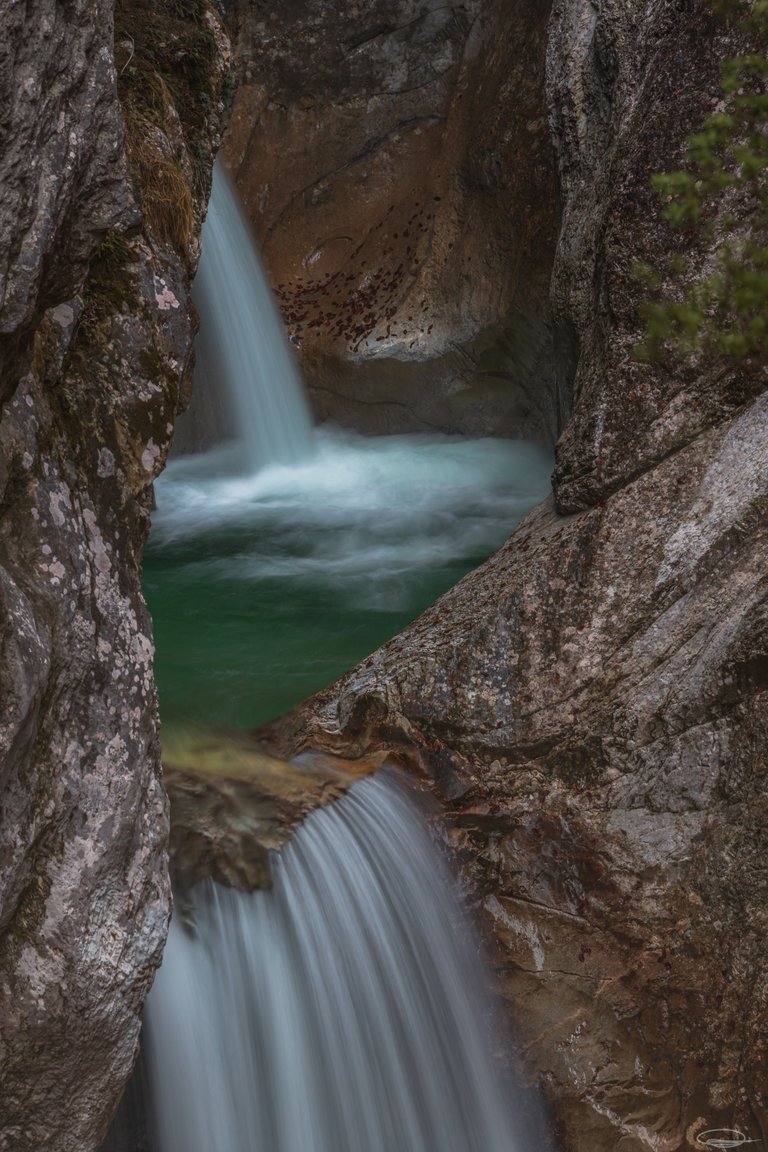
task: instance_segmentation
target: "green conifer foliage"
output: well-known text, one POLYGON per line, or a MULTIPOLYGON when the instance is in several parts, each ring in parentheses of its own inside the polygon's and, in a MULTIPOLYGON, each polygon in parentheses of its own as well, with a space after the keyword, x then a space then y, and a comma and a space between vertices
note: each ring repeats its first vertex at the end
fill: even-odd
POLYGON ((722 67, 722 97, 715 110, 704 121, 699 131, 688 139, 683 170, 655 175, 651 180, 661 200, 663 215, 690 239, 690 245, 671 258, 663 270, 637 263, 633 274, 649 288, 649 297, 640 309, 646 336, 635 349, 636 358, 644 362, 706 354, 742 363, 753 370, 768 366, 768 56, 764 50, 768 34, 768 0, 727 0, 717 6, 726 18, 736 21, 756 50, 726 59, 722 67))

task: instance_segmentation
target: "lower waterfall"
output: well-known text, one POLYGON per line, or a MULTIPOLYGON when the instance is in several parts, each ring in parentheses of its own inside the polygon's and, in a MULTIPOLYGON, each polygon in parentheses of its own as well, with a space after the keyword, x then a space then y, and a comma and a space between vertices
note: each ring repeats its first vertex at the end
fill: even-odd
POLYGON ((274 889, 246 895, 205 882, 191 892, 191 929, 175 916, 161 969, 149 998, 145 1034, 158 1152, 521 1152, 546 1146, 539 1130, 534 1140, 523 1115, 523 1096, 503 1075, 492 1052, 499 1039, 483 963, 448 874, 419 813, 395 779, 382 774, 359 783, 339 802, 313 813, 274 862, 274 889))

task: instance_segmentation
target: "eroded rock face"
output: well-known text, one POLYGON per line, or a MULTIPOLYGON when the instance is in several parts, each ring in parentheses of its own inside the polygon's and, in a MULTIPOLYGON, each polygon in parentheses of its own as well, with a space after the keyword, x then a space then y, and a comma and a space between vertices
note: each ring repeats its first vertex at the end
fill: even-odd
POLYGON ((548 56, 550 114, 560 170, 563 216, 552 287, 564 371, 577 363, 574 416, 559 445, 554 501, 534 511, 495 558, 460 583, 407 631, 268 734, 284 756, 308 744, 354 755, 386 747, 428 777, 447 805, 446 838, 459 857, 468 890, 486 915, 502 988, 515 1015, 530 1076, 543 1085, 567 1152, 666 1152, 689 1147, 702 1128, 739 1123, 756 1139, 767 1135, 768 969, 762 951, 768 913, 765 817, 768 734, 768 399, 764 381, 738 371, 644 368, 631 361, 639 291, 625 277, 635 259, 655 260, 671 240, 647 189, 648 171, 675 168, 685 142, 717 94, 717 59, 738 47, 731 32, 685 3, 591 5, 580 0, 554 0, 548 56))
MULTIPOLYGON (((188 247, 158 234, 142 217, 139 201, 150 211, 145 184, 129 179, 113 55, 112 4, 7 4, 0 16, 6 37, 1 81, 5 91, 0 189, 3 352, 0 430, 0 703, 0 797, 0 1147, 15 1152, 85 1152, 98 1144, 135 1056, 141 1006, 160 956, 169 912, 167 804, 160 780, 151 626, 139 588, 139 566, 148 524, 152 481, 164 460, 195 333, 187 289, 204 199, 204 182, 186 193, 193 208, 188 247)), ((211 107, 199 163, 208 167, 222 107, 214 103, 223 73, 224 38, 213 17, 207 14, 211 107)), ((156 145, 184 182, 189 162, 171 103, 155 109, 156 145)), ((141 29, 134 27, 134 55, 142 59, 141 29)), ((130 19, 130 2, 124 0, 120 18, 130 19)))
POLYGON ((469 888, 488 918, 502 986, 518 1024, 527 1066, 550 1098, 567 1150, 623 1149, 632 1152, 683 1148, 690 1125, 741 1122, 754 1134, 766 1132, 766 1027, 768 1023, 768 971, 762 952, 768 912, 766 793, 768 594, 768 397, 764 395, 732 420, 710 431, 594 509, 563 519, 548 503, 530 515, 498 555, 448 593, 416 624, 292 718, 277 741, 288 754, 307 744, 355 754, 384 746, 397 752, 433 779, 448 808, 447 831, 469 888))
POLYGON ((279 8, 253 3, 243 18, 237 49, 242 79, 225 141, 225 152, 253 222, 289 331, 297 344, 315 412, 368 432, 441 430, 526 436, 549 443, 557 434, 559 417, 549 285, 556 233, 554 168, 544 105, 544 57, 549 4, 526 0, 480 0, 446 4, 433 0, 381 0, 339 8, 317 0, 292 0, 279 8))
MULTIPOLYGON (((573 511, 591 505, 737 409, 765 388, 762 374, 701 360, 652 368, 636 363, 631 352, 642 336, 637 307, 647 291, 631 272, 638 260, 663 270, 670 251, 690 249, 697 239, 674 229, 663 219, 648 174, 682 167, 686 140, 721 101, 720 66, 726 56, 763 48, 747 41, 739 28, 713 16, 712 7, 675 0, 651 4, 613 0, 598 6, 575 0, 558 0, 554 5, 548 49, 547 74, 553 136, 561 179, 563 217, 552 282, 554 311, 561 332, 570 332, 577 368, 573 387, 575 412, 557 448, 555 495, 560 511, 573 511)), ((700 245, 702 263, 706 263, 707 239, 700 245)))

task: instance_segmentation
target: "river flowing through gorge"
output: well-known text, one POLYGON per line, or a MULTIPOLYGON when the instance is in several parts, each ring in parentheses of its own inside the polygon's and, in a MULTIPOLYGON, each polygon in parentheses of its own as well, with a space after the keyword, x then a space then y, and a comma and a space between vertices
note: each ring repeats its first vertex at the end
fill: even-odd
MULTIPOLYGON (((161 970, 149 1001, 145 1031, 155 1152, 510 1152, 547 1146, 531 1100, 501 1070, 504 1033, 472 927, 419 812, 387 768, 324 810, 312 813, 272 865, 275 886, 269 892, 241 893, 205 881, 184 896, 184 915, 176 914, 161 970)), ((143 583, 155 624, 157 675, 165 730, 192 724, 251 729, 293 706, 386 640, 493 550, 546 490, 551 458, 533 443, 439 435, 365 437, 334 427, 311 428, 299 376, 235 194, 223 169, 217 164, 196 296, 201 318, 201 378, 221 411, 222 440, 201 451, 176 455, 160 479, 143 583)))
POLYGON ((504 541, 521 517, 548 492, 551 455, 533 443, 432 434, 366 437, 327 425, 312 430, 298 372, 234 190, 221 164, 217 163, 195 297, 201 316, 202 355, 193 410, 180 420, 182 442, 196 444, 212 407, 219 414, 225 439, 206 450, 173 458, 156 485, 157 505, 144 572, 145 593, 154 618, 161 711, 166 723, 197 722, 251 728, 277 716, 334 679, 396 633, 504 541))
POLYGON ((207 882, 193 890, 191 908, 192 928, 174 920, 161 971, 149 998, 147 1054, 153 1093, 158 1152, 525 1152, 548 1147, 534 1103, 502 1071, 497 1057, 504 1041, 470 925, 453 893, 452 883, 415 806, 387 772, 359 783, 340 802, 312 814, 274 863, 274 887, 270 892, 240 893, 207 882))
POLYGON ((764 321, 764 166, 766 6, 761 2, 586 4, 581 0, 371 0, 367 4, 96 0, 93 4, 7 1, 3 45, 6 112, 0 161, 0 312, 0 1150, 11 1152, 164 1152, 161 1142, 205 1143, 205 1152, 282 1152, 278 1143, 381 1152, 455 1152, 434 1111, 454 1117, 458 1133, 519 1152, 670 1152, 768 1141, 768 339, 764 321), (713 308, 690 312, 680 341, 680 307, 704 292, 713 308), (551 1124, 528 1101, 526 1085, 541 1093, 551 1124), (691 191, 701 215, 679 222, 691 191))

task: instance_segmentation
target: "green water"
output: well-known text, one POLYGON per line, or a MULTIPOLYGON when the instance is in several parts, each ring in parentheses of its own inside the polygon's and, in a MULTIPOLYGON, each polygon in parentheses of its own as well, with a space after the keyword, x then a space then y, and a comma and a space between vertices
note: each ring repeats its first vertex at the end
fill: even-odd
POLYGON ((145 567, 144 588, 155 621, 156 671, 164 719, 249 728, 275 717, 336 678, 399 631, 484 557, 480 555, 418 575, 412 582, 406 604, 396 610, 346 606, 342 592, 321 586, 307 587, 293 580, 265 579, 257 583, 210 572, 194 563, 205 560, 207 540, 199 549, 172 549, 151 555, 145 567))
POLYGON ((321 434, 317 456, 301 468, 275 470, 269 475, 239 481, 219 474, 215 462, 172 464, 158 487, 158 511, 145 563, 144 588, 155 626, 157 680, 163 721, 252 728, 279 715, 336 678, 395 634, 501 543, 521 517, 547 490, 550 459, 532 446, 499 441, 468 442, 442 436, 363 439, 340 433, 321 434))

